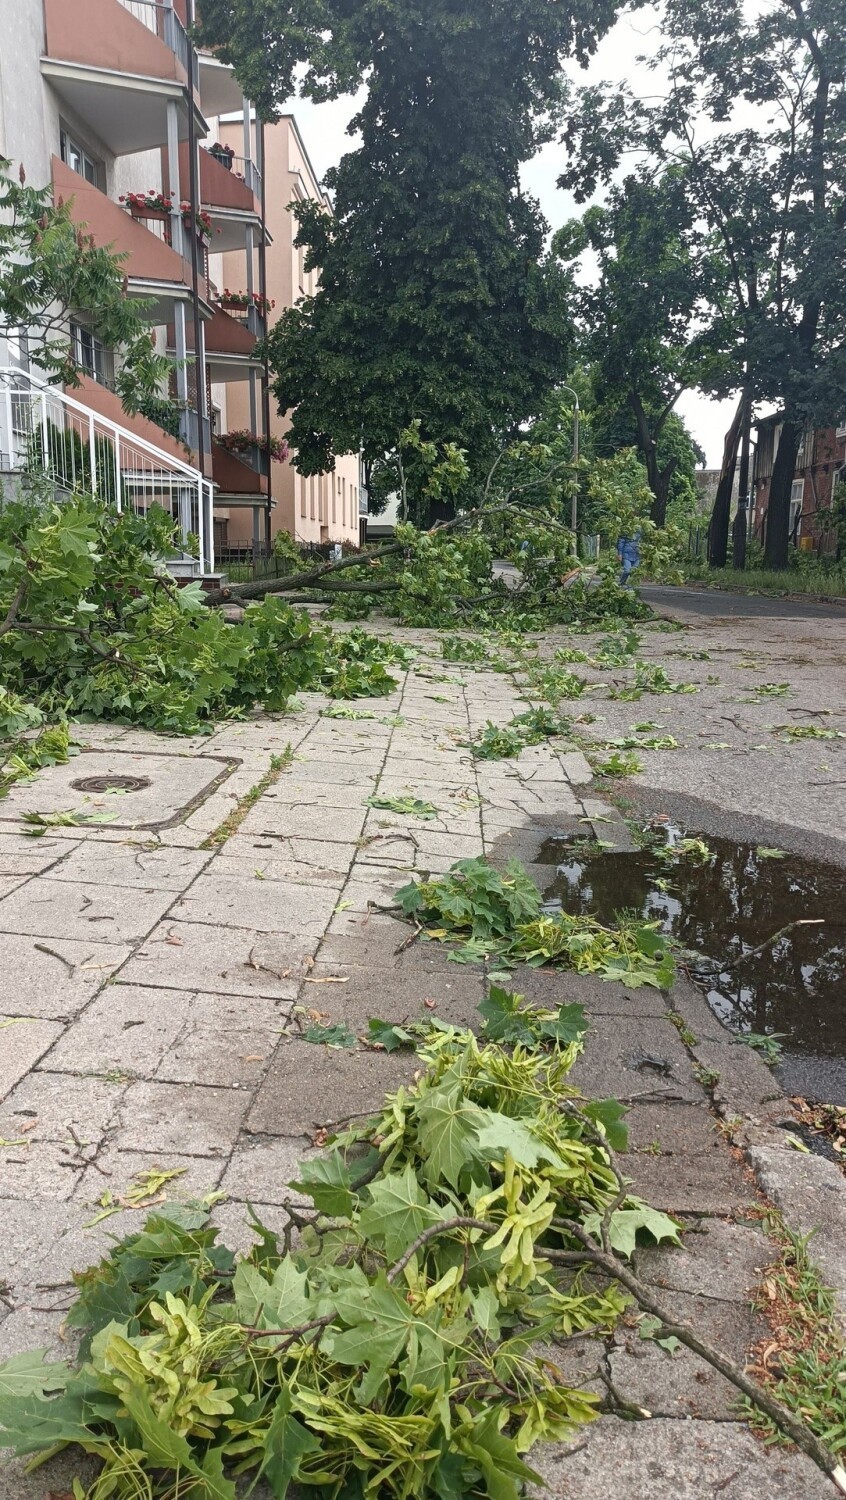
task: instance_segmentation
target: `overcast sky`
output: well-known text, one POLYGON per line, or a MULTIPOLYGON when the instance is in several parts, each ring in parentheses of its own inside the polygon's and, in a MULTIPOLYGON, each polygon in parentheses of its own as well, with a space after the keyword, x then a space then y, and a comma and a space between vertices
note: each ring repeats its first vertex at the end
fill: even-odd
MULTIPOLYGON (((657 9, 647 5, 632 16, 622 16, 601 44, 587 72, 573 66, 573 75, 583 81, 628 79, 642 95, 656 92, 656 76, 635 61, 638 55, 656 50, 660 40, 657 9)), ((318 106, 305 99, 296 99, 289 107, 295 114, 316 171, 320 177, 354 144, 346 129, 357 105, 354 98, 350 96, 318 106)), ((523 185, 538 198, 544 214, 554 229, 583 210, 556 183, 563 165, 563 148, 555 144, 546 147, 523 169, 523 185)), ((718 467, 722 456, 723 439, 734 409, 734 402, 712 402, 692 392, 680 399, 678 409, 707 457, 708 466, 718 467)))

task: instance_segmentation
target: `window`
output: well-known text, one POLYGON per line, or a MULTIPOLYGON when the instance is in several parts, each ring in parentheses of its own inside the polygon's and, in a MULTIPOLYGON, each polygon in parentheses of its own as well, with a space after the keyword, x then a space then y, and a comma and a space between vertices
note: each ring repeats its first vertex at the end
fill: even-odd
POLYGON ((804 480, 793 480, 791 492, 790 515, 790 535, 793 536, 796 532, 802 515, 804 495, 804 480))
POLYGON ((306 488, 305 479, 301 476, 297 476, 300 487, 300 517, 305 518, 307 513, 306 500, 306 488))
POLYGON ((345 477, 341 479, 341 492, 342 496, 341 503, 341 524, 346 526, 346 481, 345 477))
POLYGON ((70 329, 73 357, 77 365, 101 385, 108 385, 109 357, 102 341, 91 330, 80 324, 71 321, 70 329))
POLYGON ((103 186, 105 174, 103 164, 89 153, 62 127, 60 133, 61 160, 74 171, 98 188, 103 186))
POLYGON ((310 519, 315 520, 315 498, 316 480, 314 476, 312 476, 309 481, 310 485, 310 519))

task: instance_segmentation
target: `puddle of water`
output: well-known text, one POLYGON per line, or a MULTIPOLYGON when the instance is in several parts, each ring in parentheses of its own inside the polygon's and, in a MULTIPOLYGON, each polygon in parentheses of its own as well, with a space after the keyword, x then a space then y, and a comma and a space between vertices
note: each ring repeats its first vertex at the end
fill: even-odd
MULTIPOLYGON (((846 870, 790 855, 782 859, 761 857, 754 845, 708 836, 706 841, 714 856, 712 863, 696 864, 684 860, 667 865, 651 850, 628 854, 582 851, 567 839, 547 839, 537 861, 556 868, 544 897, 574 914, 592 914, 609 923, 619 911, 632 911, 655 922, 685 948, 717 961, 721 969, 704 966, 700 974, 712 1009, 729 1029, 739 1033, 782 1034, 783 1055, 777 1071, 786 1092, 846 1105, 846 870), (771 945, 766 943, 776 932, 801 918, 822 918, 822 925, 796 928, 771 945), (737 963, 764 943, 761 953, 737 963), (668 882, 670 891, 661 890, 660 880, 668 882)), ((669 828, 668 842, 676 842, 681 831, 669 828)))

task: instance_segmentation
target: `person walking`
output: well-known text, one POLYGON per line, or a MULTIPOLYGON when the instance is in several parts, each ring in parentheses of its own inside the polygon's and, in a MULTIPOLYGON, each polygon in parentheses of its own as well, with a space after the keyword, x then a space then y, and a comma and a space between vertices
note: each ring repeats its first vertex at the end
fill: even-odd
POLYGON ((641 533, 637 532, 631 537, 622 536, 618 539, 616 551, 621 567, 620 586, 628 587, 631 572, 641 564, 640 547, 641 533))

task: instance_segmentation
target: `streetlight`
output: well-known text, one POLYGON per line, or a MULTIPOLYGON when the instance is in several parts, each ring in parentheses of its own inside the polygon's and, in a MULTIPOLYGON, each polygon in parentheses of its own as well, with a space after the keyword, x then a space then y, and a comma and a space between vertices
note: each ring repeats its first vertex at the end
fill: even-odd
POLYGON ((578 472, 580 436, 580 407, 578 393, 568 385, 562 385, 560 389, 569 393, 574 397, 574 404, 573 459, 574 467, 573 484, 571 502, 571 528, 574 538, 574 549, 578 552, 576 537, 578 514, 578 489, 579 485, 578 472))

